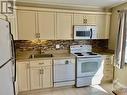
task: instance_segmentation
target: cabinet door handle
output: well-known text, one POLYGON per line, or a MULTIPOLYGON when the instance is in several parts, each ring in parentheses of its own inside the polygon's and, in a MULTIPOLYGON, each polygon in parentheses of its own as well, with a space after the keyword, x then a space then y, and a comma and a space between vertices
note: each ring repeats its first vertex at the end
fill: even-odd
POLYGON ((40 74, 42 74, 42 70, 40 68, 40 74))
POLYGON ((44 74, 44 69, 42 69, 42 74, 44 74))
POLYGON ((83 23, 87 24, 85 23, 87 23, 87 19, 85 17, 83 20, 83 23))
POLYGON ((40 38, 40 33, 35 33, 35 37, 37 38, 40 38))
POLYGON ((40 74, 44 74, 44 70, 42 69, 40 69, 40 74))
POLYGON ((39 63, 39 65, 43 65, 45 63, 39 63))

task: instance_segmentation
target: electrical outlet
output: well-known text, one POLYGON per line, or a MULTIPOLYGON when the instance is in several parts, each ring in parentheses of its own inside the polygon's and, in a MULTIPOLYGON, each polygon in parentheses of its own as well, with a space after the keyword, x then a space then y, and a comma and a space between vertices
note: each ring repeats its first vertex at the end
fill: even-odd
POLYGON ((58 44, 56 44, 56 49, 59 49, 60 47, 60 45, 58 44))

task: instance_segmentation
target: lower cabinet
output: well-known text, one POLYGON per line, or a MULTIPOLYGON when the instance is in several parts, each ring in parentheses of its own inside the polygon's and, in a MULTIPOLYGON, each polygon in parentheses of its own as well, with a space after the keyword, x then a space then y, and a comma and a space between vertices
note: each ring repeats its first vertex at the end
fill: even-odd
POLYGON ((41 75, 41 71, 40 73, 41 69, 42 68, 30 68, 30 88, 31 90, 35 89, 39 89, 43 87, 42 86, 41 83, 42 85, 41 80, 42 80, 41 75))
POLYGON ((48 67, 43 67, 43 77, 42 75, 43 79, 42 85, 43 83, 42 87, 44 88, 48 88, 53 86, 53 82, 52 79, 53 81, 52 77, 53 73, 52 75, 52 66, 46 66, 48 67))
POLYGON ((18 92, 20 92, 32 90, 46 88, 52 87, 53 86, 52 75, 52 60, 35 60, 33 61, 29 61, 17 62, 17 76, 18 92))
POLYGON ((30 90, 29 77, 29 62, 25 61, 21 62, 17 62, 16 66, 17 64, 16 68, 17 74, 16 73, 17 77, 18 91, 19 92, 26 91, 30 90))
POLYGON ((52 87, 53 83, 52 82, 52 67, 51 60, 42 60, 38 61, 31 61, 30 64, 30 90, 39 89, 52 87))
POLYGON ((113 62, 114 58, 114 55, 105 55, 103 56, 104 58, 104 72, 103 70, 104 74, 102 81, 103 82, 112 82, 113 80, 113 64, 114 60, 113 62))
POLYGON ((47 88, 52 87, 52 73, 50 72, 52 72, 51 68, 53 67, 49 66, 46 66, 44 67, 37 68, 35 67, 36 68, 32 67, 30 69, 30 89, 32 90, 36 89, 47 88))

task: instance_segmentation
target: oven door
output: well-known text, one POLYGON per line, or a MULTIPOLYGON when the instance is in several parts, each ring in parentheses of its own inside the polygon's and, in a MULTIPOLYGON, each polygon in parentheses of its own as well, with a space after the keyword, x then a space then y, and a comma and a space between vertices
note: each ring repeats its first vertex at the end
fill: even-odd
POLYGON ((77 77, 91 76, 103 74, 103 66, 104 62, 102 57, 95 57, 97 58, 93 57, 95 58, 78 58, 77 61, 77 77))

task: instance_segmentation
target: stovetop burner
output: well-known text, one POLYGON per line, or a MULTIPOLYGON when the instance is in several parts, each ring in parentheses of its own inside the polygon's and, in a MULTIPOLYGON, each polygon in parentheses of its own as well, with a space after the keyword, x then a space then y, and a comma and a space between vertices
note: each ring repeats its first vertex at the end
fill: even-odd
POLYGON ((96 53, 90 52, 86 52, 90 55, 98 55, 96 53))
POLYGON ((78 52, 76 53, 73 54, 83 54, 78 52))
POLYGON ((77 52, 73 54, 76 54, 74 55, 81 56, 93 56, 91 55, 95 56, 93 55, 99 55, 93 52, 89 52, 83 53, 77 52))
POLYGON ((79 54, 76 55, 79 56, 83 56, 85 55, 79 54))
POLYGON ((81 53, 73 53, 76 54, 78 56, 85 56, 81 53))

